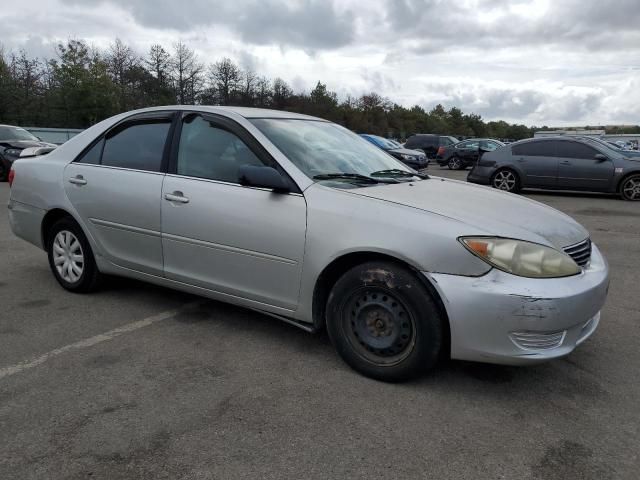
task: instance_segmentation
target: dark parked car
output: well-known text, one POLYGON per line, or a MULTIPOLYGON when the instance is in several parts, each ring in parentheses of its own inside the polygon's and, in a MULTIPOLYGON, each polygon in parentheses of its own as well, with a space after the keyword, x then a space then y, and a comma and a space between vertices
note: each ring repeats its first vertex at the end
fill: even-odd
POLYGON ((385 151, 405 164, 417 170, 420 170, 428 167, 429 160, 423 151, 416 150, 412 150, 405 148, 400 144, 398 142, 375 135, 369 134, 360 134, 361 137, 385 151))
POLYGON ((408 149, 421 150, 426 154, 429 159, 435 159, 439 148, 448 146, 460 142, 457 138, 450 136, 431 134, 416 134, 409 137, 404 145, 404 147, 408 149))
POLYGON ((627 200, 640 200, 640 158, 627 157, 598 140, 586 138, 549 137, 524 140, 499 148, 492 152, 485 153, 468 175, 468 182, 490 185, 505 191, 516 192, 523 188, 539 188, 617 193, 627 200))
POLYGON ((449 146, 443 146, 438 148, 436 159, 438 164, 441 166, 447 165, 449 169, 462 170, 469 166, 473 166, 484 153, 495 150, 500 147, 506 145, 498 140, 490 139, 468 139, 449 146))
POLYGON ((55 145, 43 142, 25 129, 18 127, 6 125, 0 125, 0 181, 6 181, 9 172, 13 163, 20 155, 23 150, 30 147, 55 147, 55 145))

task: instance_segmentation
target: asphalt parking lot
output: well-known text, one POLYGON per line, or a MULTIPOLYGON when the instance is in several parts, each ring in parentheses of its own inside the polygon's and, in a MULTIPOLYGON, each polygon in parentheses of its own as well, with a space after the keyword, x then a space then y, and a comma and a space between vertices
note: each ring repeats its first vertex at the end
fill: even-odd
MULTIPOLYGON (((637 479, 640 473, 640 275, 640 205, 601 195, 531 192, 526 195, 560 209, 584 224, 611 264, 612 279, 610 293, 598 332, 567 358, 537 367, 519 368, 452 362, 418 381, 393 386, 359 376, 339 360, 324 334, 312 335, 254 312, 132 281, 112 278, 99 293, 83 296, 64 292, 51 276, 44 253, 12 236, 5 212, 0 217, 0 479, 79 478, 191 478, 196 479, 279 478, 590 479, 637 479)), ((430 173, 463 179, 467 172, 451 172, 434 167, 430 173)), ((8 184, 0 183, 0 206, 8 203, 8 184)))

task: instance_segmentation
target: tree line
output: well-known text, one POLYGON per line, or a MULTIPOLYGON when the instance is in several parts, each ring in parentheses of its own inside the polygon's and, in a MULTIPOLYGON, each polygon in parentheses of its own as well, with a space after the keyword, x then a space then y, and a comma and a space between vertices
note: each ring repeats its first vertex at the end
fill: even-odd
POLYGON ((159 44, 154 45, 142 56, 117 38, 106 50, 91 48, 84 40, 71 40, 57 45, 55 58, 31 58, 25 51, 7 52, 0 48, 0 123, 29 126, 72 128, 84 128, 120 112, 151 106, 177 104, 233 105, 287 110, 321 117, 341 124, 354 131, 404 139, 413 133, 436 133, 452 135, 517 139, 531 137, 534 129, 501 121, 484 122, 480 115, 463 113, 457 106, 446 110, 441 104, 428 111, 417 105, 407 109, 374 92, 357 97, 348 96, 342 101, 320 81, 310 92, 295 92, 283 78, 270 79, 248 68, 244 69, 227 57, 206 65, 186 44, 179 42, 168 49, 159 44))

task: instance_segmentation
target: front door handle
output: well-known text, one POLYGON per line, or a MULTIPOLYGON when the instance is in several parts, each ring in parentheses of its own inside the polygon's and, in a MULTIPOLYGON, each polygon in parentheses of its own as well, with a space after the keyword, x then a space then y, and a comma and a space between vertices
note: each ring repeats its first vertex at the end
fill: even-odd
POLYGON ((563 165, 571 165, 571 163, 572 162, 568 161, 564 160, 566 161, 561 161, 560 164, 563 165))
POLYGON ((69 179, 69 182, 76 185, 85 185, 88 183, 87 182, 83 177, 82 175, 78 175, 69 179))
POLYGON ((170 194, 168 193, 164 195, 165 200, 173 202, 182 203, 187 204, 185 203, 189 203, 189 198, 185 197, 182 193, 182 192, 177 191, 170 194))

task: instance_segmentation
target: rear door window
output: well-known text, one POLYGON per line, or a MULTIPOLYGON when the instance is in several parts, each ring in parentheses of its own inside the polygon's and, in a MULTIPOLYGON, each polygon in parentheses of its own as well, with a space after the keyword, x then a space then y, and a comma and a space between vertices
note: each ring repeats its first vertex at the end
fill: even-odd
POLYGON ((157 172, 161 171, 164 151, 168 133, 171 125, 171 119, 152 119, 127 123, 117 127, 106 135, 101 164, 107 166, 157 172))
POLYGON ((552 141, 539 141, 537 142, 529 142, 518 145, 514 145, 512 148, 513 155, 524 156, 557 157, 556 144, 558 142, 552 141))

